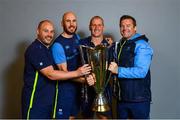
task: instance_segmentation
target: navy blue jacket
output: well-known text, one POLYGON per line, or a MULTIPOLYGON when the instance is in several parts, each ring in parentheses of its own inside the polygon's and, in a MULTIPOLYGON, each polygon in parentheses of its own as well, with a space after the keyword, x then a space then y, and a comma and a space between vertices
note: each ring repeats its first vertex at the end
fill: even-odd
POLYGON ((150 89, 151 85, 150 80, 151 82, 150 71, 150 65, 152 57, 153 52, 151 47, 149 46, 148 41, 148 39, 143 35, 142 37, 140 34, 136 34, 129 40, 121 40, 119 44, 118 43, 117 51, 118 67, 118 81, 120 85, 120 92, 117 93, 120 95, 115 95, 119 97, 121 101, 130 102, 134 102, 151 101, 151 91, 150 89), (120 49, 121 46, 122 48, 121 53, 119 53, 120 49), (122 46, 123 42, 125 44, 122 46))

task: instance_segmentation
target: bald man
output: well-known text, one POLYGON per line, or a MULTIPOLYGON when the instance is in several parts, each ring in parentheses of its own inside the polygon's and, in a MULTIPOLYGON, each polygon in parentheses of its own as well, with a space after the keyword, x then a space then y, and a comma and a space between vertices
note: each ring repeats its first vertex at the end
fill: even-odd
MULTIPOLYGON (((60 70, 67 71, 71 71, 77 69, 80 63, 80 58, 78 50, 79 44, 79 37, 75 33, 77 29, 77 19, 75 13, 74 13, 70 11, 65 13, 64 14, 61 21, 61 25, 63 29, 63 32, 56 38, 54 43, 52 47, 53 58, 54 58, 56 64, 60 70)), ((80 103, 80 95, 81 83, 80 83, 82 79, 78 79, 74 80, 75 79, 71 79, 68 81, 59 81, 59 88, 58 102, 56 112, 57 110, 56 117, 56 118, 61 119, 68 119, 75 118, 77 115, 79 111, 80 103)))

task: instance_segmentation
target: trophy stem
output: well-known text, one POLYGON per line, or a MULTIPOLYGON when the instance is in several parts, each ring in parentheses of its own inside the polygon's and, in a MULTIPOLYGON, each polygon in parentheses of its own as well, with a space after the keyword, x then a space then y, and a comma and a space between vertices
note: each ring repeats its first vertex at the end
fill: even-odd
POLYGON ((101 93, 100 91, 99 95, 98 93, 94 101, 94 103, 92 109, 93 111, 98 112, 105 112, 110 110, 110 108, 108 104, 107 100, 102 91, 101 93))

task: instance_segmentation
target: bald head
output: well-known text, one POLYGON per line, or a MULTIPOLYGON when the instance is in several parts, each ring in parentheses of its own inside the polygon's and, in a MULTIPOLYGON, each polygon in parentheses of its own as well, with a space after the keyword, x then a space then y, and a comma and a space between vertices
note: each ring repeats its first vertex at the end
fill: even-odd
POLYGON ((63 15, 62 20, 63 22, 67 17, 72 16, 76 18, 76 16, 74 12, 70 11, 67 11, 69 12, 65 12, 63 15))
POLYGON ((63 34, 66 36, 71 36, 76 32, 77 28, 77 21, 76 16, 74 12, 71 11, 69 12, 64 13, 63 17, 62 18, 61 24, 63 28, 63 34))

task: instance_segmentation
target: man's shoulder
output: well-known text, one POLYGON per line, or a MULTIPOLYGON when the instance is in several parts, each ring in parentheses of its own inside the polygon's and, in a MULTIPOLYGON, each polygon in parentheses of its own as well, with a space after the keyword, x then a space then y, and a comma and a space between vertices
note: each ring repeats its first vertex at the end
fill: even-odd
POLYGON ((80 40, 80 44, 85 44, 90 42, 91 41, 91 37, 89 35, 88 37, 81 39, 80 40))
POLYGON ((44 49, 45 47, 41 42, 36 39, 37 40, 35 40, 27 47, 26 51, 35 51, 39 49, 44 49))
POLYGON ((83 41, 87 41, 91 40, 91 36, 86 37, 79 40, 83 41))
POLYGON ((135 41, 135 42, 140 40, 143 41, 141 40, 148 42, 149 41, 147 37, 145 36, 147 35, 136 33, 132 38, 131 40, 135 41))
POLYGON ((137 45, 143 46, 147 46, 149 43, 148 44, 149 41, 147 37, 145 36, 147 35, 141 34, 136 34, 136 35, 133 40, 136 44, 137 45))
POLYGON ((63 39, 62 35, 60 35, 56 37, 54 41, 55 42, 59 40, 63 39))
POLYGON ((32 45, 29 45, 25 52, 25 56, 30 58, 34 59, 34 57, 39 57, 43 56, 43 55, 48 53, 49 51, 49 49, 39 41, 37 40, 34 41, 30 44, 32 45))

